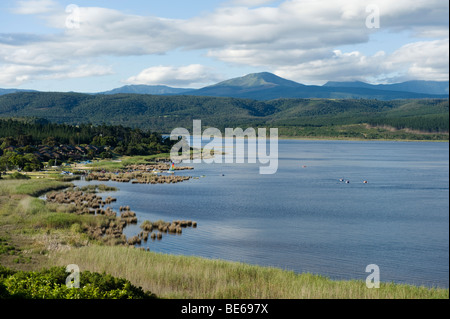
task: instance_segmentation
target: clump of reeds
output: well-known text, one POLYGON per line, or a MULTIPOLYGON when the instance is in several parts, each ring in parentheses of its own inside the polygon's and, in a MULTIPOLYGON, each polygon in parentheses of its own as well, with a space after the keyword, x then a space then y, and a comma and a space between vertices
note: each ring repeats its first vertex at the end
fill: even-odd
POLYGON ((181 235, 183 231, 182 228, 192 227, 195 228, 197 227, 197 222, 189 220, 175 220, 171 222, 167 222, 163 220, 153 221, 145 220, 140 226, 143 231, 150 233, 150 238, 155 239, 159 238, 159 233, 162 236, 163 233, 176 234, 181 235), (158 230, 158 234, 154 233, 158 230))

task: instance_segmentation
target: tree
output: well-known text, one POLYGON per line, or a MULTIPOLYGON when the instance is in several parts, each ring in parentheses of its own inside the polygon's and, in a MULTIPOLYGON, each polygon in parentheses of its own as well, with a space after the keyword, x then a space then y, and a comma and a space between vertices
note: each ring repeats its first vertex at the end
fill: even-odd
POLYGON ((117 145, 117 141, 115 137, 111 136, 104 136, 106 137, 100 136, 95 136, 93 140, 92 139, 92 144, 98 146, 107 146, 114 147, 117 145))
POLYGON ((56 139, 54 138, 56 137, 50 136, 48 137, 42 141, 44 145, 50 146, 51 147, 56 145, 57 143, 56 139))
POLYGON ((11 137, 5 137, 3 140, 3 142, 0 147, 2 149, 9 148, 7 147, 13 146, 17 146, 17 142, 15 138, 11 137))
POLYGON ((23 156, 24 161, 24 165, 23 170, 28 172, 32 171, 39 170, 43 167, 43 164, 41 163, 36 155, 29 153, 23 156))
POLYGON ((28 135, 19 135, 17 139, 17 144, 21 146, 25 146, 33 144, 33 139, 31 135, 27 134, 28 135))

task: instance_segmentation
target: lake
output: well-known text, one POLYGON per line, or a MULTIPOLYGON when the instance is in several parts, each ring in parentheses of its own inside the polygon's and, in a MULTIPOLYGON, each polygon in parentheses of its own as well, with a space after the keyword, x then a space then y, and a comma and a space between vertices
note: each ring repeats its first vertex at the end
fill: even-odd
MULTIPOLYGON (((117 202, 111 205, 116 212, 121 205, 129 205, 138 216, 138 225, 127 226, 123 232, 128 236, 136 235, 140 230, 139 225, 145 220, 196 220, 199 227, 183 229, 183 235, 165 235, 161 241, 149 241, 140 245, 156 252, 229 260, 324 275, 333 279, 367 279, 366 266, 370 264, 379 265, 381 282, 405 283, 433 287, 449 287, 449 143, 366 141, 325 141, 279 140, 279 160, 277 173, 272 175, 259 175, 259 164, 190 164, 195 170, 175 172, 176 174, 199 177, 182 183, 153 185, 109 182, 104 183, 120 188, 118 192, 100 194, 117 198, 117 202)), ((84 181, 75 181, 76 186, 88 184, 84 181)))

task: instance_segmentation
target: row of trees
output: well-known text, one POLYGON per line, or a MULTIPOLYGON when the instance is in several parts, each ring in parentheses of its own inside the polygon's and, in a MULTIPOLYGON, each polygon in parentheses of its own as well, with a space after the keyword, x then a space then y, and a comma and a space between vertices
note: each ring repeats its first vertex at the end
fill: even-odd
MULTIPOLYGON (((57 144, 68 144, 72 145, 89 144, 101 146, 108 146, 115 147, 121 142, 124 144, 137 144, 142 141, 151 143, 152 142, 165 144, 160 133, 149 132, 135 127, 135 129, 118 125, 93 125, 89 123, 77 125, 59 124, 52 123, 44 119, 24 118, 26 119, 6 119, 0 120, 0 139, 11 146, 42 145, 53 146, 57 144)), ((2 144, 2 148, 6 147, 2 144)))
POLYGON ((0 158, 0 171, 5 171, 12 168, 17 168, 24 171, 28 172, 32 171, 39 170, 43 168, 43 164, 35 154, 29 153, 22 154, 10 151, 4 153, 0 158))
POLYGON ((85 158, 90 159, 94 157, 111 157, 115 155, 151 155, 169 152, 174 142, 169 139, 163 138, 161 134, 147 131, 119 126, 100 125, 96 126, 89 124, 73 125, 48 123, 48 121, 39 119, 24 119, 20 120, 9 119, 0 121, 0 170, 16 167, 28 171, 40 169, 43 165, 36 153, 43 147, 48 150, 62 152, 67 148, 59 146, 84 146, 89 145, 96 146, 95 150, 91 148, 85 153, 85 158))
POLYGON ((388 118, 374 119, 367 122, 372 125, 377 126, 381 126, 385 125, 394 127, 398 129, 402 129, 407 128, 420 131, 429 132, 449 132, 449 117, 444 115, 424 115, 424 116, 396 118, 388 118))

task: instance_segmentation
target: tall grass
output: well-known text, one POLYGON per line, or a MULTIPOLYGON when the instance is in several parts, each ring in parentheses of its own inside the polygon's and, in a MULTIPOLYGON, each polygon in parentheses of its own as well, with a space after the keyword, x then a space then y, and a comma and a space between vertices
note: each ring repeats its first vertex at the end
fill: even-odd
POLYGON ((449 289, 431 289, 423 287, 385 283, 378 289, 368 289, 363 281, 334 281, 322 276, 309 274, 300 274, 275 268, 256 266, 240 263, 206 259, 197 257, 177 256, 144 251, 132 248, 119 247, 90 246, 63 252, 54 253, 52 260, 58 265, 77 264, 83 270, 109 273, 114 276, 127 278, 134 284, 152 292, 163 298, 191 298, 206 299, 210 298, 269 299, 297 299, 310 298, 319 299, 326 298, 361 299, 366 298, 385 299, 398 298, 402 299, 419 298, 449 298, 449 289))
MULTIPOLYGON (((69 186, 64 183, 47 180, 33 180, 7 181, 1 180, 0 185, 0 226, 6 226, 0 228, 0 236, 4 235, 4 229, 8 230, 9 237, 15 242, 20 244, 22 249, 27 251, 31 254, 36 253, 40 255, 49 251, 85 245, 93 242, 82 230, 88 227, 106 226, 109 222, 106 216, 81 215, 73 214, 73 205, 62 205, 46 202, 41 199, 27 195, 36 195, 51 190, 69 186)), ((0 262, 9 262, 0 257, 0 262)))
POLYGON ((91 164, 87 164, 86 166, 90 167, 94 170, 109 170, 107 171, 124 169, 127 165, 133 165, 148 164, 155 161, 157 159, 164 158, 168 159, 171 154, 165 153, 160 154, 136 156, 129 157, 131 156, 125 156, 121 157, 121 162, 115 161, 103 160, 105 161, 94 162, 91 164))
POLYGON ((14 194, 22 195, 39 196, 47 192, 52 190, 56 190, 66 188, 72 184, 68 183, 46 179, 31 179, 29 180, 0 180, 0 196, 6 196, 14 194))

